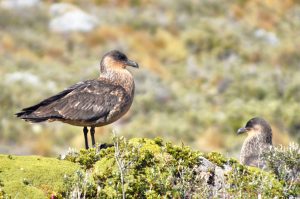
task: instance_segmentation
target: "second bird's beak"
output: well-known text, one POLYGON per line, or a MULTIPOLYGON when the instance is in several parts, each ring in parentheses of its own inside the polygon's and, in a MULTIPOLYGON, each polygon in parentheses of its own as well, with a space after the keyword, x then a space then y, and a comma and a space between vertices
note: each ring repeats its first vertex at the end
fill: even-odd
POLYGON ((243 127, 241 128, 239 128, 237 132, 237 134, 241 134, 246 132, 250 129, 243 127))
POLYGON ((135 62, 131 60, 128 60, 126 63, 126 65, 131 66, 136 68, 140 68, 139 67, 138 63, 135 62))

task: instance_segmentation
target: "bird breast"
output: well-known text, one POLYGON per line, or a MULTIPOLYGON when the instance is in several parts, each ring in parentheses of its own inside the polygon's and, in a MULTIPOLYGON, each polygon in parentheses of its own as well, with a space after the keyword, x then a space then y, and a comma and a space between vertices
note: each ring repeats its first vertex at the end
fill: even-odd
POLYGON ((240 162, 243 164, 254 166, 256 166, 257 162, 259 162, 260 157, 262 154, 262 152, 271 144, 266 143, 261 135, 257 134, 259 135, 251 135, 247 137, 243 144, 241 151, 240 158, 240 162))
POLYGON ((104 73, 100 74, 100 75, 99 79, 102 80, 107 81, 119 86, 122 86, 130 97, 134 95, 134 89, 135 85, 134 84, 134 80, 132 75, 128 70, 124 69, 118 69, 120 70, 113 69, 115 70, 108 70, 104 73))
POLYGON ((121 69, 123 70, 117 70, 109 71, 104 74, 100 75, 99 79, 103 81, 107 81, 117 86, 121 86, 125 91, 127 95, 123 95, 120 90, 115 90, 110 93, 111 95, 120 96, 118 102, 114 106, 112 110, 110 110, 109 115, 108 115, 105 123, 100 123, 95 126, 101 126, 104 124, 108 124, 113 122, 117 120, 127 113, 127 112, 131 106, 134 96, 134 92, 135 86, 133 77, 130 72, 125 69, 121 69))

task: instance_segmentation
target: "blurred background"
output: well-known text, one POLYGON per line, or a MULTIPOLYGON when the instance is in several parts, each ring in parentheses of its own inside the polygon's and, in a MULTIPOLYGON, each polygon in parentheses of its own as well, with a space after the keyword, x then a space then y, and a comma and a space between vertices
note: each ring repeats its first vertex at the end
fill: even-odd
POLYGON ((201 151, 218 151, 230 156, 237 156, 246 135, 236 136, 236 130, 254 116, 261 116, 271 123, 274 134, 273 143, 286 145, 290 141, 300 143, 300 51, 300 0, 190 0, 181 1, 165 0, 66 0, 62 1, 22 0, 0 0, 0 153, 9 154, 36 154, 54 157, 70 148, 84 148, 82 128, 56 122, 37 124, 30 124, 14 117, 15 113, 48 97, 77 82, 98 77, 100 59, 105 52, 116 48, 127 54, 129 58, 138 62, 141 69, 130 69, 136 80, 136 95, 130 111, 119 121, 111 125, 96 129, 96 138, 99 143, 111 142, 113 131, 126 138, 139 137, 153 138, 158 136, 177 144, 184 144, 201 151))

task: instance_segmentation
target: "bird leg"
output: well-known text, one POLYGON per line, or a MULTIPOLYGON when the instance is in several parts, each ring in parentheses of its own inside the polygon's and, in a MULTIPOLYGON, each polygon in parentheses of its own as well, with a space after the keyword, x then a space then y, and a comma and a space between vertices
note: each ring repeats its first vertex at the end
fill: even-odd
POLYGON ((88 132, 88 128, 85 126, 83 129, 84 136, 85 140, 85 148, 88 149, 89 148, 88 144, 88 140, 87 136, 88 132))
POLYGON ((94 136, 95 132, 95 127, 91 127, 90 130, 92 142, 92 146, 95 147, 95 140, 94 136))

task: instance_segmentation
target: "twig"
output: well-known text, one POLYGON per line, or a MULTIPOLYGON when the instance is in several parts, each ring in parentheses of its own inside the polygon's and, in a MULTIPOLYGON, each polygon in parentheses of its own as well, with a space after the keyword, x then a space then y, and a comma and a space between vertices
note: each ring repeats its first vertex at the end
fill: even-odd
POLYGON ((118 140, 119 138, 115 136, 115 132, 112 133, 114 133, 114 137, 116 141, 114 141, 115 152, 114 154, 118 168, 120 172, 121 183, 122 189, 122 198, 124 199, 126 198, 124 182, 124 173, 123 175, 124 166, 123 162, 119 159, 120 154, 119 145, 119 140, 118 140))

